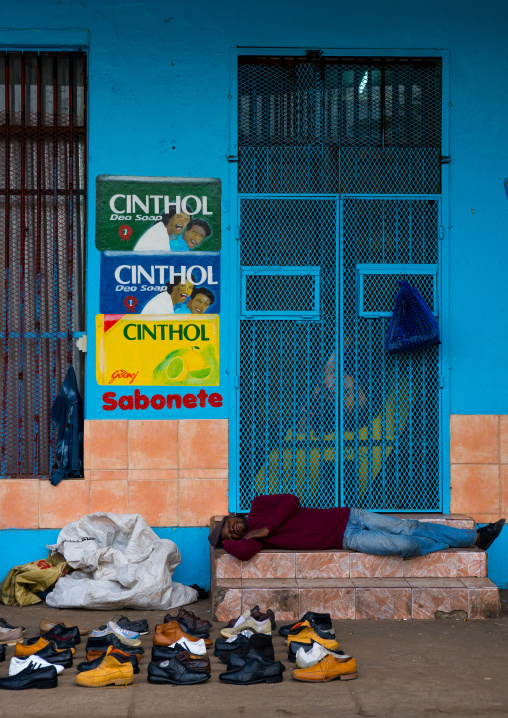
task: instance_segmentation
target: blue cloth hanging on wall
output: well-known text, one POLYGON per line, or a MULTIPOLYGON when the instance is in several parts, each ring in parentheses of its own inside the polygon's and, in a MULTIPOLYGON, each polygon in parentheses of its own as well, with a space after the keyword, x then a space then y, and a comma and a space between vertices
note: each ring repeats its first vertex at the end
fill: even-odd
POLYGON ((396 296, 394 310, 389 325, 385 344, 387 352, 391 354, 414 352, 440 343, 440 334, 439 327, 430 309, 419 291, 406 281, 399 281, 400 289, 396 296))
POLYGON ((51 420, 58 429, 56 452, 56 463, 57 467, 50 477, 50 482, 56 486, 65 478, 83 478, 83 445, 84 423, 84 408, 77 384, 74 368, 69 366, 64 382, 53 403, 51 410, 51 420))

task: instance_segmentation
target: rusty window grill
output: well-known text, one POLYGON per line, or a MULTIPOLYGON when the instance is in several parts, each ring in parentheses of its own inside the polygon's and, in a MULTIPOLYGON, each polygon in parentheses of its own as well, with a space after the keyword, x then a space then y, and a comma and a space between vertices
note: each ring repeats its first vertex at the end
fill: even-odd
POLYGON ((86 55, 80 52, 31 52, 0 52, 0 266, 3 270, 3 286, 0 295, 0 386, 1 408, 0 443, 0 476, 44 476, 49 474, 54 460, 55 434, 50 423, 50 408, 69 365, 73 364, 81 387, 83 380, 83 359, 75 344, 74 335, 84 329, 84 289, 86 182, 86 55))

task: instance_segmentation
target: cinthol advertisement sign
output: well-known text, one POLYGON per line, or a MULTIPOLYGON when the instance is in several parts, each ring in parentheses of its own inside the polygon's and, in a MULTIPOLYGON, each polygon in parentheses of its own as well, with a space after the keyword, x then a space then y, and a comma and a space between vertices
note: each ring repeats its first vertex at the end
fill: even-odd
POLYGON ((98 384, 116 386, 124 385, 141 386, 219 386, 219 319, 218 315, 202 316, 188 315, 177 318, 165 315, 146 315, 142 317, 129 315, 106 315, 96 316, 97 341, 96 354, 96 374, 98 384))
POLYGON ((101 175, 97 179, 96 228, 96 246, 99 251, 148 252, 158 254, 203 251, 210 252, 219 251, 221 247, 220 221, 221 184, 219 179, 212 178, 140 177, 101 175))

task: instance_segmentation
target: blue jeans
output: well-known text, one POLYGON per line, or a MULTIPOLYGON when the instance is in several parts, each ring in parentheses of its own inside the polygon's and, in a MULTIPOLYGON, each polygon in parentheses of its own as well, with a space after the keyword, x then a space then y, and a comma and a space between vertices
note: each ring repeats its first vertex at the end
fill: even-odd
POLYGON ((431 552, 456 547, 470 547, 474 545, 476 540, 476 531, 472 529, 460 529, 444 525, 408 519, 400 519, 384 514, 379 514, 356 508, 352 508, 343 539, 343 548, 370 554, 387 555, 399 555, 406 558, 424 555, 431 552))

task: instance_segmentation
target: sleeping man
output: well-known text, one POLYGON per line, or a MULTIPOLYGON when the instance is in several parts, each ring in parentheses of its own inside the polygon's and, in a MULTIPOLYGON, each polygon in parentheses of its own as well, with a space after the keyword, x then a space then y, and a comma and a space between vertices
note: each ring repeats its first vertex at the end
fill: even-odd
POLYGON ((224 517, 210 532, 209 541, 214 548, 222 547, 230 554, 242 561, 247 561, 264 548, 277 548, 291 550, 304 550, 343 549, 381 555, 397 555, 408 558, 454 547, 477 547, 486 550, 498 536, 504 526, 505 518, 477 530, 471 529, 460 529, 444 525, 408 519, 400 519, 384 514, 379 514, 356 508, 337 508, 321 509, 301 507, 299 497, 289 494, 259 496, 253 499, 249 515, 235 514, 224 517))

